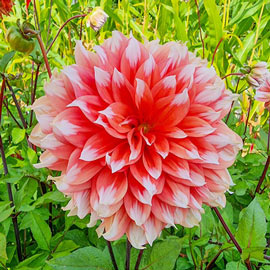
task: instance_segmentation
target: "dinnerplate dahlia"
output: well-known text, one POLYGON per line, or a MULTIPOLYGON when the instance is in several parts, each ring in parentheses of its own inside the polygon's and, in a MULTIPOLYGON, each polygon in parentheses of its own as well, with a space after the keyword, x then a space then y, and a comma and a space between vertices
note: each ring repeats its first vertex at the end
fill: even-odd
POLYGON ((0 0, 0 20, 2 17, 2 15, 9 15, 10 11, 11 12, 13 4, 13 0, 0 0))
POLYGON ((30 137, 32 143, 46 150, 41 156, 36 168, 45 167, 62 172, 60 177, 49 177, 54 180, 58 189, 71 198, 64 210, 70 210, 69 215, 76 215, 82 218, 91 213, 89 226, 94 226, 98 220, 102 221, 97 230, 98 234, 111 242, 126 234, 133 247, 142 248, 145 243, 151 244, 160 234, 164 227, 179 224, 186 227, 192 227, 200 222, 203 204, 224 207, 226 199, 224 193, 233 182, 226 168, 232 165, 242 144, 240 137, 228 128, 221 120, 229 110, 234 97, 225 87, 224 83, 217 75, 213 67, 208 68, 205 62, 188 51, 185 45, 173 42, 160 45, 158 41, 153 41, 142 44, 133 37, 127 38, 119 32, 114 31, 111 38, 104 41, 103 45, 94 47, 95 53, 85 49, 79 40, 75 49, 76 64, 64 68, 60 74, 55 73, 51 80, 45 84, 45 95, 37 100, 33 106, 38 122, 30 137))

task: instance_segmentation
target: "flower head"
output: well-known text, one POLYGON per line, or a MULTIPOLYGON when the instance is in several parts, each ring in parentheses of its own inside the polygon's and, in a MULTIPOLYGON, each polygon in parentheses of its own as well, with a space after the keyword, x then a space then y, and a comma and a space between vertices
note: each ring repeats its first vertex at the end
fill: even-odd
POLYGON ((257 88, 263 85, 265 81, 265 79, 269 73, 268 69, 267 68, 267 63, 265 62, 258 62, 251 68, 250 72, 247 76, 247 81, 252 87, 257 88))
POLYGON ((9 15, 10 11, 11 12, 13 4, 13 0, 0 0, 0 18, 2 18, 2 15, 9 15))
POLYGON ((99 31, 105 23, 107 21, 108 15, 99 7, 95 7, 92 12, 88 15, 86 19, 86 23, 87 27, 89 27, 93 28, 94 31, 99 31))
POLYGON ((63 172, 60 177, 51 177, 59 190, 72 198, 64 210, 70 210, 69 215, 77 215, 82 218, 91 213, 89 226, 94 226, 97 220, 103 221, 96 231, 110 241, 118 239, 125 233, 134 247, 141 248, 147 243, 151 244, 158 237, 165 226, 179 224, 189 228, 199 224, 203 210, 202 205, 224 206, 226 199, 224 194, 233 182, 226 168, 233 164, 237 153, 242 145, 242 139, 222 122, 222 118, 229 112, 233 96, 227 89, 213 68, 209 68, 188 51, 186 46, 175 42, 159 45, 157 41, 147 42, 143 45, 133 37, 128 38, 116 31, 100 46, 95 46, 95 53, 86 50, 80 41, 77 42, 75 53, 76 64, 65 68, 60 74, 54 74, 53 78, 45 86, 46 95, 37 100, 33 106, 39 123, 34 129, 30 137, 32 143, 46 150, 41 156, 37 168, 45 167, 63 172))
POLYGON ((265 102, 266 107, 269 107, 270 99, 270 74, 267 75, 269 76, 266 76, 264 83, 256 90, 256 94, 254 98, 259 101, 265 102))

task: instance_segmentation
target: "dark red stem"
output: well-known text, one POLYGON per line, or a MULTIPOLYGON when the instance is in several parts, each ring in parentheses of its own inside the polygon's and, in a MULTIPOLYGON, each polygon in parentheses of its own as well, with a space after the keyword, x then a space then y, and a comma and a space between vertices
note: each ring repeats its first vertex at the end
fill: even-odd
POLYGON ((62 30, 66 25, 67 24, 72 20, 78 18, 84 17, 88 15, 86 14, 78 14, 80 15, 76 15, 68 19, 59 29, 55 37, 49 46, 47 50, 47 54, 51 48, 58 37, 62 30))
POLYGON ((241 77, 245 75, 242 73, 231 73, 229 74, 228 74, 222 77, 221 79, 224 79, 230 76, 234 76, 232 75, 237 76, 241 76, 241 77))
POLYGON ((138 255, 137 262, 136 260, 135 270, 139 270, 139 268, 141 261, 143 255, 144 249, 141 249, 138 255))
POLYGON ((223 38, 221 38, 218 43, 214 51, 212 58, 211 65, 213 65, 215 56, 220 45, 223 40, 223 38))
POLYGON ((118 270, 118 268, 115 258, 113 251, 112 246, 110 242, 111 241, 107 241, 107 244, 111 259, 113 265, 115 270, 118 270))
POLYGON ((126 247, 126 257, 125 270, 130 270, 130 261, 131 245, 130 243, 127 238, 126 247))
POLYGON ((230 230, 220 213, 218 209, 215 207, 211 208, 213 209, 218 217, 224 228, 227 233, 231 239, 235 246, 239 252, 240 253, 242 253, 242 250, 240 246, 230 230))

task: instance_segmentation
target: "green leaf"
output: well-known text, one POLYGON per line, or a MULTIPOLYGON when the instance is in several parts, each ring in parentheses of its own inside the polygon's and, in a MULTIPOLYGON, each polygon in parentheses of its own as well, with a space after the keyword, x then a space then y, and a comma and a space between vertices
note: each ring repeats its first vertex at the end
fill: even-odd
POLYGON ((229 262, 226 266, 226 270, 246 270, 246 267, 240 262, 229 262))
POLYGON ((215 33, 216 43, 217 44, 222 37, 223 35, 222 24, 219 12, 215 2, 215 0, 204 0, 204 5, 207 12, 209 18, 209 22, 210 26, 214 28, 215 33))
POLYGON ((0 261, 2 262, 4 260, 6 261, 8 259, 6 251, 6 238, 4 234, 0 233, 0 261))
POLYGON ((182 240, 180 239, 173 238, 169 238, 161 242, 159 242, 154 245, 150 256, 148 265, 150 266, 149 269, 154 270, 170 270, 174 269, 175 264, 180 252, 181 248, 182 240))
POLYGON ((112 268, 111 261, 110 263, 110 258, 104 255, 103 252, 96 248, 92 247, 86 247, 77 250, 71 254, 67 256, 51 260, 47 263, 55 270, 111 270, 112 268))
POLYGON ((4 211, 1 211, 0 214, 0 223, 7 219, 12 213, 12 212, 14 208, 15 207, 12 207, 4 211))
POLYGON ((4 55, 1 59, 0 62, 0 72, 5 72, 6 67, 11 60, 14 56, 15 55, 15 51, 10 51, 12 52, 9 52, 5 54, 4 55))
POLYGON ((62 257, 67 255, 71 252, 79 247, 77 244, 76 244, 71 240, 63 240, 56 249, 54 253, 51 255, 55 258, 62 257))
POLYGON ((19 142, 23 141, 23 140, 25 137, 25 130, 23 129, 18 128, 14 128, 12 131, 11 136, 12 134, 12 140, 14 144, 18 144, 19 142))
POLYGON ((266 233, 267 225, 264 212, 261 207, 256 198, 249 204, 249 206, 241 211, 240 216, 241 216, 240 220, 236 234, 236 238, 240 245, 243 250, 242 258, 245 259, 249 257, 254 258, 261 260, 263 259, 263 251, 266 245, 265 235, 266 233), (244 250, 248 248, 257 248, 254 250, 250 249, 246 251, 244 250))
POLYGON ((30 228, 33 234, 35 240, 36 240, 39 247, 40 248, 46 250, 50 250, 51 231, 47 223, 43 220, 41 218, 39 215, 33 212, 31 212, 29 216, 30 216, 32 222, 30 228))

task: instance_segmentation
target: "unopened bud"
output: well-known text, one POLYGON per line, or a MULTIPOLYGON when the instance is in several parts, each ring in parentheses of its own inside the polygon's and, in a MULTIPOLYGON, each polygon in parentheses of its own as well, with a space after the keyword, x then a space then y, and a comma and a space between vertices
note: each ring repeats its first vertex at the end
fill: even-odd
POLYGON ((105 23, 106 22, 108 17, 110 17, 99 7, 95 7, 92 12, 86 17, 86 25, 87 27, 91 27, 94 31, 99 31, 105 23))
POLYGON ((252 87, 257 88, 261 86, 265 81, 266 78, 269 73, 268 69, 267 68, 267 63, 265 62, 258 62, 253 66, 251 67, 250 72, 247 76, 247 78, 246 78, 248 82, 252 87))

